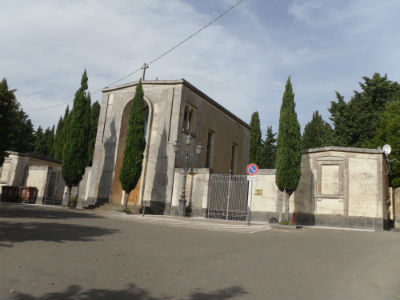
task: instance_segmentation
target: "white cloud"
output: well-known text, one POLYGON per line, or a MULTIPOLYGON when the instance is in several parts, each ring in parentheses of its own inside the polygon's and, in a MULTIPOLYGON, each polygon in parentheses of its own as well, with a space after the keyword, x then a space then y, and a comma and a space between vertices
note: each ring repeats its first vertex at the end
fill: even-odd
MULTIPOLYGON (((311 119, 312 111, 317 108, 327 120, 329 101, 334 99, 334 89, 342 92, 348 100, 363 75, 370 76, 375 72, 388 73, 390 80, 400 80, 400 73, 395 64, 400 43, 396 37, 400 22, 395 15, 400 5, 398 1, 292 1, 288 3, 283 1, 245 0, 227 15, 173 52, 150 66, 146 74, 148 79, 175 79, 184 78, 244 120, 249 122, 252 112, 259 110, 264 133, 267 124, 277 129, 281 99, 287 77, 291 74, 296 96, 296 108, 302 126, 311 119)), ((84 68, 88 71, 90 90, 94 90, 103 87, 129 73, 160 54, 198 29, 235 1, 231 0, 211 1, 157 0, 127 1, 2 1, 0 13, 0 26, 7 29, 3 35, 0 50, 0 75, 8 79, 10 88, 16 88, 18 98, 31 117, 35 125, 51 126, 63 113, 65 106, 47 110, 29 110, 72 100, 84 68)), ((138 73, 123 82, 137 80, 140 74, 138 73)), ((99 100, 101 94, 92 95, 92 100, 99 100)))

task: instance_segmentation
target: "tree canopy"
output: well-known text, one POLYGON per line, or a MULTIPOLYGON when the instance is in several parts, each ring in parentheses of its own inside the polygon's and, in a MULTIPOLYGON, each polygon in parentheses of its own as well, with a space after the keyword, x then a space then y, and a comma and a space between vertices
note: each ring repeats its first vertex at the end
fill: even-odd
POLYGON ((6 79, 4 78, 0 83, 0 161, 0 165, 4 162, 5 151, 10 150, 20 152, 32 152, 34 148, 34 132, 32 123, 27 114, 22 109, 15 96, 15 90, 10 90, 6 79))
POLYGON ((276 134, 272 130, 272 126, 268 126, 267 128, 265 140, 262 142, 260 158, 259 159, 259 167, 262 169, 272 169, 275 167, 276 149, 277 151, 276 141, 276 137, 275 139, 276 134))
POLYGON ((312 120, 305 126, 302 138, 302 149, 316 148, 326 146, 333 145, 333 131, 331 127, 328 123, 323 120, 317 109, 313 114, 312 120))

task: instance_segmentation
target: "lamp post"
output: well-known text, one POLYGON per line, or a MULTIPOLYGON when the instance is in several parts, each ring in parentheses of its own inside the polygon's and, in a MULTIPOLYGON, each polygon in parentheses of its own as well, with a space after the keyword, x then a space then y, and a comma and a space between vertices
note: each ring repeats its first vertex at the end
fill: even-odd
MULTIPOLYGON (((185 216, 186 198, 186 185, 187 173, 189 161, 189 155, 191 155, 193 159, 193 154, 190 150, 190 147, 192 138, 190 134, 189 133, 186 137, 185 144, 186 144, 186 148, 184 152, 185 156, 184 165, 184 174, 181 193, 179 201, 179 211, 181 216, 185 216)), ((196 147, 196 155, 199 156, 202 150, 202 146, 200 142, 196 147)), ((175 141, 173 145, 174 151, 176 153, 178 153, 179 149, 179 145, 178 141, 175 141)))

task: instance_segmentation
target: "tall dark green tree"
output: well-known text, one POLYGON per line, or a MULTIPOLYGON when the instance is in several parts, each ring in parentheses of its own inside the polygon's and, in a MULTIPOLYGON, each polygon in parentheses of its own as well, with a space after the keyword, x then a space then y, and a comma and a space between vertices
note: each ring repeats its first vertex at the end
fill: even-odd
POLYGON ((351 124, 352 114, 348 107, 348 105, 345 101, 343 96, 338 92, 336 91, 337 102, 331 100, 331 105, 328 110, 331 115, 330 120, 332 121, 334 129, 334 134, 333 139, 334 145, 339 146, 347 146, 352 144, 351 128, 351 124))
POLYGON ((266 135, 265 139, 262 144, 262 148, 259 163, 259 167, 263 169, 271 169, 275 168, 276 148, 276 137, 275 139, 276 134, 272 130, 272 126, 268 126, 267 128, 266 135))
POLYGON ((375 141, 375 145, 381 147, 385 144, 389 144, 391 146, 392 150, 388 157, 392 161, 390 164, 389 182, 390 186, 395 187, 400 187, 400 101, 395 101, 387 104, 386 108, 381 117, 380 124, 377 137, 375 141))
POLYGON ((286 84, 285 91, 283 95, 279 121, 279 128, 277 141, 276 170, 276 184, 280 191, 284 191, 287 195, 286 203, 286 220, 289 221, 289 197, 297 188, 301 173, 301 140, 300 127, 295 110, 294 94, 289 76, 286 84))
MULTIPOLYGON (((68 128, 66 132, 65 142, 63 154, 62 169, 62 176, 68 188, 68 194, 67 199, 69 203, 71 187, 78 185, 82 178, 87 164, 88 146, 88 139, 90 128, 90 97, 87 92, 88 86, 88 79, 86 69, 82 76, 80 88, 76 91, 74 101, 73 108, 68 121, 68 128)), ((67 206, 66 200, 63 204, 67 206)))
POLYGON ((34 132, 32 123, 27 114, 22 109, 15 96, 15 90, 9 90, 7 80, 4 78, 0 83, 0 166, 3 162, 6 149, 19 152, 32 152, 34 145, 34 132))
POLYGON ((9 90, 7 81, 4 77, 0 84, 0 129, 1 127, 0 134, 0 164, 4 162, 5 151, 9 149, 10 142, 9 135, 12 125, 13 114, 15 110, 15 105, 16 99, 15 94, 15 90, 9 90))
POLYGON ((377 131, 380 126, 380 117, 385 109, 386 104, 400 99, 400 85, 396 82, 389 81, 386 75, 380 76, 377 72, 371 78, 363 77, 364 82, 360 82, 361 91, 356 91, 347 104, 341 95, 336 92, 338 102, 331 102, 331 106, 329 110, 331 114, 331 119, 334 126, 335 144, 341 146, 347 146, 369 148, 374 146, 374 141, 377 134, 377 131))
POLYGON ((262 143, 262 136, 260 126, 260 121, 258 112, 257 111, 252 114, 250 125, 250 142, 249 159, 251 163, 254 163, 259 164, 260 155, 262 143))
POLYGON ((64 118, 60 117, 58 122, 55 134, 53 149, 52 154, 53 157, 58 160, 62 160, 63 144, 63 138, 62 134, 63 128, 63 119, 64 118))
POLYGON ((90 166, 92 165, 94 152, 96 136, 97 132, 98 122, 100 111, 100 105, 97 101, 92 104, 91 109, 91 119, 90 130, 88 146, 88 165, 90 166))
POLYGON ((54 141, 54 133, 55 129, 54 124, 52 128, 48 127, 45 131, 43 138, 43 141, 45 149, 43 155, 47 157, 52 157, 54 141))
POLYGON ((39 126, 35 133, 35 134, 34 153, 40 155, 45 155, 46 149, 46 145, 44 141, 44 134, 43 130, 41 126, 39 126))
POLYGON ((135 94, 133 99, 128 123, 126 143, 124 151, 124 154, 122 166, 119 176, 122 188, 125 192, 124 206, 127 210, 129 192, 135 188, 140 178, 142 169, 143 153, 146 145, 145 138, 145 130, 144 95, 141 82, 141 80, 136 88, 135 94))
POLYGON ((27 114, 21 109, 15 112, 15 117, 12 123, 10 135, 9 139, 11 144, 9 150, 26 153, 33 152, 35 140, 33 125, 27 114))
POLYGON ((331 127, 328 123, 324 121, 318 111, 315 111, 313 114, 312 120, 305 126, 302 138, 302 149, 314 148, 333 145, 333 131, 331 127))

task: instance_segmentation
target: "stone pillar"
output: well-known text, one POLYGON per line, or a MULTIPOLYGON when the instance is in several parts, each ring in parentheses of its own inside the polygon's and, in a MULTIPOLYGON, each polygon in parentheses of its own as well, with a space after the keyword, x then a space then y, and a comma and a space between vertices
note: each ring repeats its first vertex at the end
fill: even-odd
POLYGON ((393 195, 394 199, 393 204, 394 202, 394 228, 400 230, 400 188, 395 188, 393 191, 393 195))

